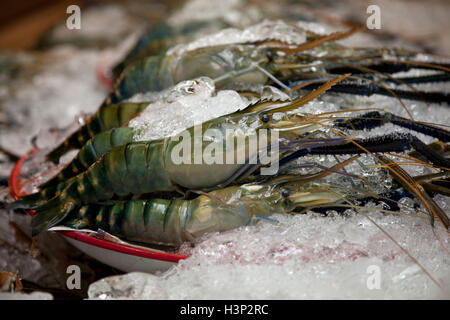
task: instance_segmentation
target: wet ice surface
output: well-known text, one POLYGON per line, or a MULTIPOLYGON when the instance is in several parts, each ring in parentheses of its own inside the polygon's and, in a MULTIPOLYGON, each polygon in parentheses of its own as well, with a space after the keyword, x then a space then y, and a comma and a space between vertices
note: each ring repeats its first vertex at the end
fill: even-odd
POLYGON ((287 24, 281 20, 275 21, 265 20, 262 22, 244 29, 228 28, 207 36, 202 37, 187 44, 180 44, 170 49, 167 53, 169 55, 173 54, 180 55, 186 52, 195 50, 199 48, 224 45, 248 43, 255 43, 270 40, 275 40, 290 44, 300 44, 306 42, 306 34, 304 29, 287 24))
POLYGON ((138 19, 122 7, 118 5, 110 4, 111 5, 95 6, 83 10, 82 27, 75 32, 67 28, 66 24, 61 24, 56 26, 46 34, 46 41, 52 44, 65 43, 70 42, 82 46, 94 46, 101 47, 117 45, 117 39, 123 39, 129 35, 143 28, 143 20, 140 16, 138 19), (114 21, 114 25, 111 27, 112 21, 114 21), (110 27, 105 28, 106 25, 110 27))
POLYGON ((254 6, 248 10, 243 9, 244 0, 234 0, 217 2, 201 0, 187 1, 182 8, 171 15, 168 19, 168 23, 175 25, 182 25, 194 21, 208 21, 223 20, 233 25, 237 25, 241 26, 249 23, 254 20, 255 16, 259 16, 254 6))
POLYGON ((52 300, 53 296, 51 294, 42 292, 33 292, 29 294, 19 293, 0 293, 0 300, 52 300))
POLYGON ((68 47, 60 47, 39 56, 31 56, 32 64, 36 64, 37 72, 13 80, 8 79, 2 88, 2 100, 1 111, 5 122, 9 125, 0 127, 0 145, 5 148, 19 155, 28 152, 31 148, 31 138, 42 130, 47 130, 51 128, 63 128, 69 126, 83 112, 87 113, 95 111, 104 98, 106 91, 97 80, 96 69, 102 56, 98 50, 78 50, 68 47))

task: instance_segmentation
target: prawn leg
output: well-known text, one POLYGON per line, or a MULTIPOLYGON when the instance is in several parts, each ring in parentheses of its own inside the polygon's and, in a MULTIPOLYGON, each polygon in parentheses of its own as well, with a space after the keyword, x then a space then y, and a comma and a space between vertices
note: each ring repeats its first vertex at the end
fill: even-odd
POLYGON ((443 142, 450 142, 450 131, 431 125, 411 120, 385 112, 373 111, 368 113, 367 113, 360 116, 348 119, 338 119, 334 122, 336 127, 357 130, 372 129, 383 125, 389 123, 421 133, 438 139, 443 142))
POLYGON ((280 166, 285 164, 288 162, 305 155, 332 155, 355 154, 361 154, 369 152, 373 153, 396 152, 401 152, 413 149, 422 155, 432 163, 445 168, 450 168, 450 161, 424 143, 416 137, 410 134, 399 134, 395 135, 387 135, 365 139, 357 139, 338 145, 298 150, 287 156, 280 161, 280 166))

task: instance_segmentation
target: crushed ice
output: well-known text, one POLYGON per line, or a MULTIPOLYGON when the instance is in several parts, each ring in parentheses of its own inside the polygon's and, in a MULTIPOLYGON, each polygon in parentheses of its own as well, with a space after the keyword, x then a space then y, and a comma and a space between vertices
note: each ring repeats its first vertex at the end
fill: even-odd
POLYGON ((164 93, 162 98, 151 104, 137 117, 131 120, 128 126, 134 128, 134 141, 154 140, 175 135, 188 128, 217 117, 231 113, 244 108, 249 104, 248 100, 240 96, 236 91, 228 90, 222 90, 216 92, 214 84, 211 79, 203 77, 193 80, 184 81, 180 83, 164 93))
POLYGON ((224 45, 250 43, 254 43, 269 40, 276 40, 290 44, 300 44, 306 42, 306 34, 304 30, 299 27, 287 24, 280 20, 276 21, 264 20, 263 22, 249 27, 243 30, 232 28, 228 28, 208 36, 202 37, 187 44, 180 44, 170 49, 167 53, 167 55, 180 55, 186 52, 200 48, 224 45))

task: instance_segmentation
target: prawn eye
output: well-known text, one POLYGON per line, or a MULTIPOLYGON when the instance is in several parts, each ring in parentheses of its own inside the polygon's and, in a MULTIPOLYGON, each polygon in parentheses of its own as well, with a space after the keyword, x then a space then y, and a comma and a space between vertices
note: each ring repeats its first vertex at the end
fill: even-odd
POLYGON ((269 115, 265 114, 263 116, 262 114, 261 120, 262 122, 267 123, 270 119, 269 115))
POLYGON ((290 192, 286 190, 283 190, 281 195, 283 196, 281 197, 287 198, 290 194, 290 192))

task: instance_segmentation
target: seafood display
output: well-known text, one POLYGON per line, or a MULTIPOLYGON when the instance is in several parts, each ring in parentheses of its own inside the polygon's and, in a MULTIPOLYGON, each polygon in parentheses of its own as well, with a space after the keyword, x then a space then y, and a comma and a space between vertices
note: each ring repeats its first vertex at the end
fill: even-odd
MULTIPOLYGON (((446 213, 435 204, 430 194, 448 194, 447 171, 450 164, 442 150, 450 139, 450 132, 442 127, 401 117, 384 111, 370 111, 354 116, 340 116, 350 111, 361 112, 365 109, 339 111, 315 114, 300 114, 302 106, 322 95, 341 93, 360 95, 385 94, 395 98, 448 103, 448 96, 442 92, 425 92, 412 88, 412 84, 449 81, 449 64, 415 61, 413 52, 347 48, 334 42, 358 31, 358 29, 321 36, 284 23, 266 21, 242 31, 230 29, 228 38, 213 35, 185 46, 180 45, 156 56, 147 56, 130 63, 122 72, 109 96, 87 123, 47 155, 55 163, 67 150, 81 148, 76 157, 52 179, 40 185, 40 191, 23 197, 12 206, 36 210, 32 221, 34 235, 61 223, 78 228, 98 228, 132 241, 170 245, 178 245, 208 232, 225 230, 250 223, 255 216, 267 216, 284 208, 321 210, 321 206, 349 204, 368 196, 369 192, 344 190, 334 191, 313 187, 316 179, 309 178, 310 187, 298 190, 281 201, 277 189, 286 182, 306 179, 295 170, 301 168, 318 168, 329 174, 341 174, 352 179, 365 180, 357 175, 301 160, 307 155, 346 155, 367 154, 391 172, 397 182, 391 192, 407 192, 422 200, 433 225, 435 218, 448 230, 450 222, 446 213), (127 125, 146 110, 151 101, 136 103, 125 101, 137 93, 161 91, 184 80, 191 80, 199 77, 211 78, 218 94, 222 88, 233 88, 250 102, 247 107, 189 128, 176 135, 149 141, 136 139, 136 129, 127 125), (401 153, 406 150, 414 151, 421 160, 417 161, 436 170, 436 174, 420 183, 389 159, 385 153, 401 153), (441 151, 428 145, 411 133, 391 134, 360 138, 353 137, 351 131, 370 130, 388 123, 440 140, 441 151), (274 97, 263 99, 254 88, 269 85, 274 86, 290 94, 290 101, 282 101, 274 97), (396 78, 389 74, 411 70, 422 69, 435 71, 432 75, 396 78), (214 158, 208 162, 194 162, 203 156, 195 146, 200 136, 200 150, 210 147, 214 158), (244 191, 267 187, 263 193, 276 200, 261 199, 244 191), (276 153, 276 170, 263 174, 268 165, 267 160, 276 153), (283 31, 290 31, 291 39, 278 35, 283 31), (188 147, 180 151, 180 137, 188 147), (173 158, 181 152, 184 162, 173 158), (219 44, 213 39, 229 39, 219 44), (289 204, 290 196, 297 200, 289 204), (406 86, 410 91, 397 87, 406 86)), ((143 43, 155 44, 148 40, 138 42, 136 50, 141 52, 143 43)), ((382 197, 372 192, 371 198, 382 197)))
MULTIPOLYGON (((274 243, 261 261, 272 258, 277 261, 287 252, 309 262, 321 247, 309 242, 303 246, 304 236, 293 236, 299 226, 290 230, 290 222, 320 218, 329 221, 342 217, 336 224, 342 233, 346 233, 345 218, 367 229, 361 219, 379 231, 378 239, 383 233, 436 288, 443 289, 449 276, 442 275, 449 264, 446 257, 441 258, 436 277, 408 252, 385 228, 390 222, 379 224, 375 216, 411 221, 408 231, 425 221, 435 240, 433 251, 448 251, 449 211, 450 206, 449 105, 450 59, 406 48, 348 45, 354 37, 366 37, 371 31, 357 23, 347 23, 336 28, 311 21, 299 11, 289 12, 265 2, 256 10, 253 1, 234 1, 241 3, 238 11, 233 3, 225 4, 228 15, 212 10, 203 16, 182 16, 183 9, 142 29, 134 45, 97 74, 104 87, 96 95, 96 112, 79 115, 70 128, 44 128, 33 141, 34 152, 21 158, 5 148, 0 153, 20 163, 22 172, 15 171, 9 186, 14 199, 0 200, 0 209, 31 214, 31 237, 40 237, 47 231, 70 232, 112 243, 188 256, 203 244, 229 254, 238 262, 246 246, 228 238, 241 232, 258 239, 255 230, 281 225, 278 242, 258 240, 265 244, 274 243)), ((339 237, 318 256, 318 261, 330 253, 333 261, 376 258, 385 261, 396 260, 399 254, 356 245, 359 239, 356 235, 351 248, 339 237)), ((308 236, 324 231, 310 226, 308 236)), ((201 1, 191 1, 185 7, 200 5, 201 1)))

